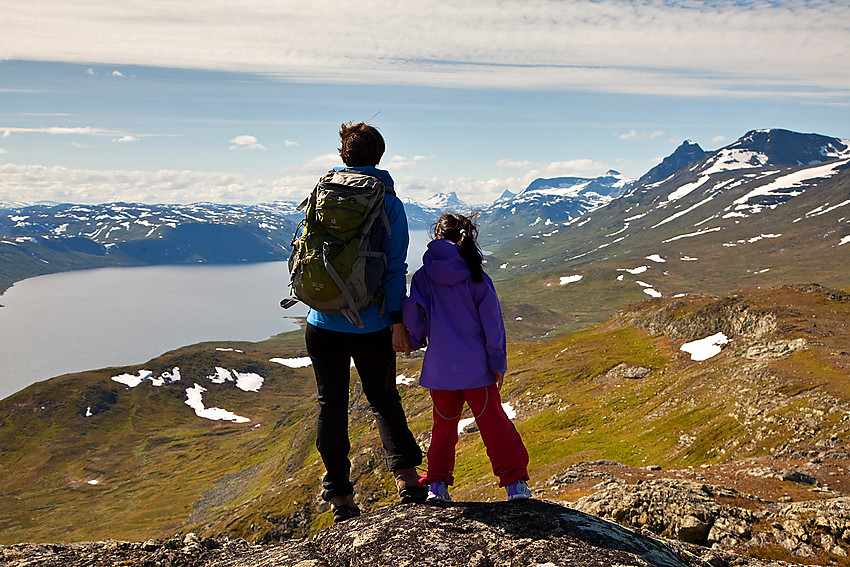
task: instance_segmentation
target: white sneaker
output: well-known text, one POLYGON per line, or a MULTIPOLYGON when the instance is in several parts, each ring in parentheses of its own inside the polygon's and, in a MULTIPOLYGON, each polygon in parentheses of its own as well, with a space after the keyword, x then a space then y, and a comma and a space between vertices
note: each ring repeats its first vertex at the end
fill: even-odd
POLYGON ((430 482, 427 498, 427 501, 436 502, 451 502, 451 498, 448 492, 448 487, 446 482, 440 481, 430 482))
POLYGON ((517 481, 505 487, 508 500, 527 499, 531 498, 532 494, 525 481, 523 480, 517 480, 517 481))

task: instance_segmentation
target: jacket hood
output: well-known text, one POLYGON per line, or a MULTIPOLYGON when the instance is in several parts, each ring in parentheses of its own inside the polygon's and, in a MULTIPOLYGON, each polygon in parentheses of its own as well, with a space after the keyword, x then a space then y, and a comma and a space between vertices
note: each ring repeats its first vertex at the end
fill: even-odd
POLYGON ((428 245, 427 250, 423 257, 423 264, 426 273, 433 283, 441 285, 454 285, 471 277, 471 273, 466 262, 460 255, 454 243, 445 239, 434 239, 428 245))

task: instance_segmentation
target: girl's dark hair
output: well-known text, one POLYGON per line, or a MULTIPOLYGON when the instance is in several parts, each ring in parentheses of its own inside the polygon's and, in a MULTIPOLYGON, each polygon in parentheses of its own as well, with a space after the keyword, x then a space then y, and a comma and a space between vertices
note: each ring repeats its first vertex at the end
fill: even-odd
POLYGON ((377 166, 385 150, 385 142, 379 131, 374 127, 361 122, 356 124, 350 123, 341 124, 339 133, 341 144, 339 154, 344 164, 350 167, 377 166))
POLYGON ((466 262, 471 272, 473 281, 478 282, 483 281, 482 255, 478 247, 477 240, 478 231, 474 219, 478 215, 474 214, 469 217, 453 213, 444 213, 435 225, 434 232, 435 238, 449 240, 455 243, 461 256, 466 262))

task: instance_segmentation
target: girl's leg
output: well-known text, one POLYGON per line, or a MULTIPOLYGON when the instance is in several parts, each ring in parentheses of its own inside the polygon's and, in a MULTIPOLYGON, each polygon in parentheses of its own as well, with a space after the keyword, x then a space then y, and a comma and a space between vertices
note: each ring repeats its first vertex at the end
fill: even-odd
POLYGON ((463 407, 464 399, 461 391, 437 390, 430 390, 433 403, 433 423, 431 443, 427 455, 428 467, 424 483, 442 481, 449 485, 453 484, 453 472, 455 461, 455 450, 458 439, 458 433, 457 429, 463 407))
POLYGON ((518 480, 529 480, 527 469, 529 458, 527 451, 517 430, 502 408, 499 391, 495 383, 489 386, 463 391, 464 396, 474 416, 493 467, 494 474, 499 477, 499 486, 504 487, 518 480))

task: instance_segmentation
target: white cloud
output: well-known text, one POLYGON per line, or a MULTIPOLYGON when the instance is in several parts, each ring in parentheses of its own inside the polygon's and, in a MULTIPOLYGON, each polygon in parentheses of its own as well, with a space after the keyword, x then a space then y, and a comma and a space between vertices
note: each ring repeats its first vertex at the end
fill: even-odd
POLYGON ((711 139, 711 142, 716 143, 720 143, 725 141, 726 139, 726 137, 722 135, 718 135, 711 139))
POLYGON ((395 155, 386 163, 386 167, 391 171, 408 171, 416 168, 420 162, 430 159, 428 156, 417 155, 411 158, 407 158, 399 155, 395 155))
POLYGON ((401 84, 463 87, 552 88, 584 91, 656 94, 753 96, 768 93, 830 101, 850 90, 850 50, 846 49, 850 18, 850 5, 844 0, 739 3, 675 2, 671 0, 619 1, 507 0, 496 9, 486 0, 471 0, 460 6, 438 3, 425 10, 420 2, 375 0, 367 8, 341 0, 329 0, 320 4, 255 0, 223 0, 212 5, 190 1, 182 3, 128 3, 109 0, 88 0, 84 8, 64 0, 6 3, 4 17, 16 26, 4 26, 4 58, 245 71, 282 75, 291 80, 344 83, 401 84), (381 15, 381 33, 364 39, 360 30, 373 28, 376 13, 381 15), (346 27, 323 25, 328 12, 347 22, 346 27))
POLYGON ((342 166, 343 164, 340 157, 337 153, 331 153, 318 156, 310 160, 306 163, 302 165, 283 170, 285 174, 301 174, 320 175, 335 167, 342 166))
POLYGON ((91 75, 89 76, 94 76, 95 74, 95 72, 93 68, 88 68, 86 72, 86 74, 91 75))
POLYGON ((166 170, 152 171, 92 170, 32 165, 0 164, 0 200, 31 202, 46 201, 85 203, 96 203, 122 201, 157 203, 188 203, 204 201, 227 203, 249 203, 279 200, 301 200, 315 184, 315 176, 285 177, 275 180, 264 180, 231 173, 166 170))
POLYGON ((126 76, 119 71, 115 70, 110 74, 114 77, 124 78, 126 76))
POLYGON ((541 162, 523 161, 516 161, 505 159, 501 159, 496 162, 496 167, 516 169, 523 172, 525 177, 529 177, 534 178, 542 176, 564 176, 575 175, 580 176, 601 174, 609 168, 603 163, 589 159, 578 159, 545 163, 541 162))
POLYGON ((6 149, 0 148, 0 154, 6 154, 8 153, 6 149))
POLYGON ((496 166, 504 168, 525 169, 529 169, 538 167, 538 165, 534 162, 526 160, 524 161, 517 161, 505 159, 501 159, 496 162, 496 166))
POLYGON ((299 144, 297 142, 288 140, 284 140, 284 145, 288 147, 295 146, 299 146, 299 144))
POLYGON ((265 146, 259 143, 256 137, 249 135, 239 135, 229 141, 234 144, 228 148, 231 150, 266 150, 265 146))
POLYGON ((648 139, 653 139, 663 135, 665 131, 661 130, 658 130, 650 132, 645 132, 639 133, 633 129, 629 132, 618 136, 618 139, 623 140, 648 139))
POLYGON ((124 142, 137 141, 141 138, 156 137, 173 137, 177 135, 169 134, 133 134, 120 131, 93 127, 63 127, 59 126, 27 128, 29 127, 4 127, 0 126, 0 131, 3 131, 2 138, 9 138, 12 133, 19 134, 77 135, 101 137, 113 137, 113 142, 124 142))

